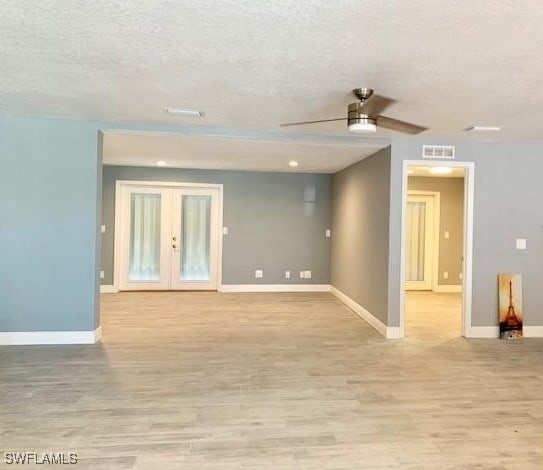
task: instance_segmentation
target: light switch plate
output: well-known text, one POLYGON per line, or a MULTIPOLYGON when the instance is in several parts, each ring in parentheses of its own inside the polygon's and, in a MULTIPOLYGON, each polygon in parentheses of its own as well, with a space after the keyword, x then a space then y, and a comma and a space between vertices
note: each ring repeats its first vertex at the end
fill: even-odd
POLYGON ((522 250, 526 249, 526 239, 516 239, 516 249, 518 249, 522 250))
POLYGON ((101 225, 101 233, 106 233, 106 225, 101 225))
POLYGON ((447 231, 444 232, 444 237, 445 239, 449 239, 450 237, 450 233, 447 231))

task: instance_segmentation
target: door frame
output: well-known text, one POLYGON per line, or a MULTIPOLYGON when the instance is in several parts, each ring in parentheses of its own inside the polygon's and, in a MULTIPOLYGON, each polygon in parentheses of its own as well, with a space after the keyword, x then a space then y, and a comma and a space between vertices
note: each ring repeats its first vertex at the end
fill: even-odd
POLYGON ((217 282, 217 291, 222 284, 223 243, 223 184, 197 183, 170 182, 160 181, 122 180, 117 180, 115 186, 114 240, 113 273, 113 282, 114 290, 119 291, 121 275, 121 262, 122 246, 123 240, 120 216, 122 209, 122 199, 121 201, 122 188, 128 186, 143 186, 178 189, 185 188, 214 189, 218 191, 218 223, 217 232, 215 235, 217 243, 217 258, 216 262, 217 282))
POLYGON ((406 209, 408 189, 408 167, 415 166, 434 167, 438 166, 460 168, 465 169, 464 182, 463 232, 463 246, 462 307, 462 320, 461 335, 465 337, 472 337, 472 289, 473 227, 475 162, 432 160, 403 160, 402 175, 401 217, 400 280, 400 314, 399 337, 403 338, 405 334, 405 263, 406 209))
POLYGON ((432 205, 432 236, 430 241, 431 245, 430 255, 431 253, 431 290, 435 290, 438 284, 439 268, 440 223, 440 191, 409 190, 407 196, 425 196, 432 197, 433 200, 432 205))

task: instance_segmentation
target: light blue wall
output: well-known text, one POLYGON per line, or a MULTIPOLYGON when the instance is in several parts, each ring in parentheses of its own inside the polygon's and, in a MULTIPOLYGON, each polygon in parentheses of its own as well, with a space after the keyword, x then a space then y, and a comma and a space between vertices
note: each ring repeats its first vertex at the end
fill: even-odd
POLYGON ((488 143, 441 141, 410 138, 393 140, 392 149, 389 271, 389 303, 388 326, 399 326, 401 197, 403 160, 421 160, 422 144, 456 145, 456 161, 475 162, 475 178, 473 243, 472 326, 496 326, 498 305, 497 274, 503 272, 520 273, 523 277, 523 311, 525 326, 543 326, 543 230, 543 144, 514 142, 504 143, 488 143), (527 239, 527 250, 515 250, 515 238, 527 239))
POLYGON ((100 219, 101 182, 101 162, 98 148, 98 125, 86 122, 54 119, 4 117, 0 118, 0 254, 0 331, 92 331, 99 323, 97 260, 99 256, 98 220, 100 219))

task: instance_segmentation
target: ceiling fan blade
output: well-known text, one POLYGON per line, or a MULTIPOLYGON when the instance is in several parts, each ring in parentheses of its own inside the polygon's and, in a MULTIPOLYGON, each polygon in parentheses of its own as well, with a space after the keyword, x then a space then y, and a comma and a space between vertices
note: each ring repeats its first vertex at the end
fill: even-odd
POLYGON ((414 134, 418 134, 428 129, 428 128, 410 123, 390 118, 383 116, 379 116, 376 118, 377 126, 396 131, 414 135, 414 134))
POLYGON ((370 116, 378 116, 387 108, 392 104, 396 102, 396 100, 379 95, 373 95, 366 101, 365 101, 362 107, 362 111, 366 114, 370 116))
POLYGON ((279 125, 282 127, 293 126, 310 124, 326 122, 338 121, 342 121, 347 120, 346 116, 345 118, 338 118, 321 120, 311 121, 289 123, 285 123, 279 125))

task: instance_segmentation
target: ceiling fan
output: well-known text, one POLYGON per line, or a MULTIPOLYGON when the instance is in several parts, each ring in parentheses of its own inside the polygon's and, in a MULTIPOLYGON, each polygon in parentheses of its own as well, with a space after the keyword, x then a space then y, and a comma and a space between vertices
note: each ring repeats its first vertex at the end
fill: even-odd
POLYGON ((380 113, 396 100, 394 100, 374 94, 374 90, 370 88, 358 88, 353 90, 353 94, 357 97, 359 101, 348 105, 348 110, 347 117, 310 121, 287 123, 281 124, 282 127, 346 120, 348 124, 349 131, 362 133, 367 132, 376 132, 377 127, 380 127, 409 134, 418 134, 428 129, 418 125, 386 117, 380 113))

